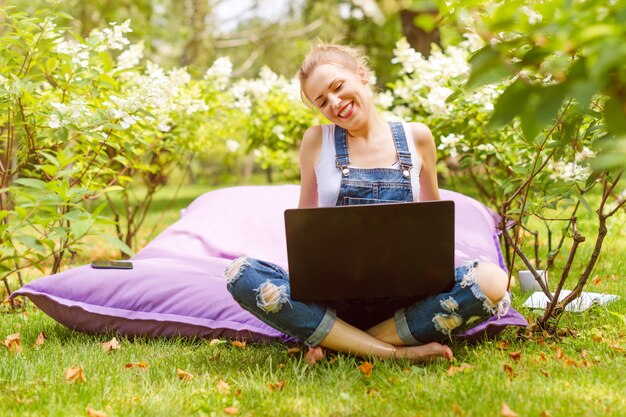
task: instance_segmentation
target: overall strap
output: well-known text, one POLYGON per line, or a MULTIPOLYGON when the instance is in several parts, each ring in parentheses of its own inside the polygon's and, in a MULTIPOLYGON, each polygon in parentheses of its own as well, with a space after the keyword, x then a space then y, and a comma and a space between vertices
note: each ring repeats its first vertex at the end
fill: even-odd
POLYGON ((343 176, 348 176, 349 172, 349 160, 347 143, 346 136, 346 130, 338 125, 335 125, 335 131, 334 135, 335 137, 336 165, 341 171, 343 176))
POLYGON ((402 123, 398 122, 389 122, 390 125, 400 164, 403 172, 403 176, 407 179, 410 175, 410 170, 413 166, 411 158, 411 154, 409 150, 406 137, 402 123))

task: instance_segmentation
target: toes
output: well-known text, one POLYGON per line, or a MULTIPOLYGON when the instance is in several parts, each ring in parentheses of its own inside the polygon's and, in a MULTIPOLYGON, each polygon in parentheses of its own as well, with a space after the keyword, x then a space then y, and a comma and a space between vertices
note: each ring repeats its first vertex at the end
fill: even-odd
POLYGON ((323 359, 325 353, 323 348, 319 346, 315 346, 317 347, 309 347, 309 349, 307 353, 306 353, 304 357, 304 361, 309 364, 312 365, 323 359))

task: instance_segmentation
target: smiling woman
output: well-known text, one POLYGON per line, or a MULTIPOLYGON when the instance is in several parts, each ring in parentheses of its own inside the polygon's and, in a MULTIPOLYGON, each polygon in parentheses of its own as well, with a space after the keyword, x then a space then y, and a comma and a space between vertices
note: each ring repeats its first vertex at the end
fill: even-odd
MULTIPOLYGON (((346 46, 321 44, 314 47, 304 61, 298 74, 303 101, 320 112, 331 124, 310 127, 304 135, 300 151, 301 182, 299 208, 331 206, 425 201, 440 199, 436 170, 436 150, 434 140, 428 127, 420 123, 387 123, 378 113, 373 102, 366 59, 354 49, 346 46)), ((314 353, 308 356, 314 359, 320 358, 320 346, 357 355, 390 358, 407 358, 417 362, 441 358, 452 359, 452 349, 441 343, 496 315, 505 315, 510 305, 506 273, 497 265, 469 259, 455 270, 453 289, 421 299, 391 297, 342 300, 338 303, 302 303, 291 299, 288 273, 278 266, 267 261, 245 257, 237 260, 227 269, 228 289, 239 304, 267 324, 306 343, 314 353)), ((437 239, 434 235, 423 239, 437 239)))

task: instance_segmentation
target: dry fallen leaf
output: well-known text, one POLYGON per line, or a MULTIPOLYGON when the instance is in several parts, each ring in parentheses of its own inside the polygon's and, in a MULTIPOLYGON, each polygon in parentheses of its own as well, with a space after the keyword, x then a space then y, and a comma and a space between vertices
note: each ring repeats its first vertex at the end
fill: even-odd
POLYGON ((548 411, 546 410, 542 410, 541 414, 540 412, 540 417, 550 417, 550 415, 548 411))
POLYGON ((565 357, 563 358, 564 362, 564 366, 568 367, 571 366, 575 367, 579 367, 579 364, 575 361, 567 357, 565 357))
POLYGON ((592 340, 597 343, 601 343, 604 342, 604 338, 602 334, 600 333, 596 333, 592 335, 592 340))
POLYGON ((462 363, 460 366, 456 366, 452 365, 448 368, 447 373, 449 376, 454 374, 458 372, 462 372, 468 369, 469 369, 473 368, 473 366, 466 363, 462 363))
POLYGON ((109 342, 99 343, 103 351, 107 352, 111 352, 119 349, 120 345, 116 338, 114 336, 109 342))
POLYGON ((547 359, 547 358, 544 352, 539 352, 539 357, 544 361, 548 360, 547 359))
POLYGON ((516 352, 511 352, 510 351, 509 356, 512 360, 516 361, 520 360, 521 356, 521 351, 514 351, 516 352))
POLYGON ((221 354, 221 352, 220 351, 216 351, 214 354, 208 357, 209 360, 216 360, 220 358, 221 354))
POLYGON ((129 363, 125 364, 125 368, 128 369, 133 368, 146 369, 148 366, 148 364, 142 361, 142 362, 133 363, 129 363))
POLYGON ((4 341, 4 346, 12 353, 18 353, 22 352, 22 349, 20 337, 20 333, 16 333, 7 336, 4 341))
POLYGON ((592 285, 600 286, 602 283, 602 279, 598 276, 597 275, 590 281, 594 284, 592 285))
POLYGON ((41 346, 45 343, 46 338, 44 333, 42 332, 40 332, 37 339, 34 344, 34 348, 37 348, 41 346))
POLYGON ((585 358, 588 357, 588 351, 585 349, 583 349, 581 353, 581 357, 585 358))
POLYGON ((235 340, 231 342, 232 345, 237 347, 241 349, 245 349, 246 347, 246 343, 244 340, 243 342, 235 340))
POLYGON ((224 413, 231 415, 235 415, 238 413, 239 409, 235 407, 231 406, 232 407, 227 407, 223 409, 224 413))
POLYGON ((216 391, 221 394, 226 394, 230 393, 230 385, 225 381, 220 379, 216 385, 216 391))
POLYGON ((180 380, 187 381, 191 381, 194 377, 192 374, 187 372, 180 369, 177 369, 177 375, 180 380))
POLYGON ((107 417, 109 416, 105 413, 100 411, 98 411, 90 407, 87 407, 86 411, 88 416, 91 417, 107 417))
POLYGON ((496 342, 496 348, 499 349, 504 350, 509 348, 510 346, 510 342, 507 340, 499 340, 497 341, 496 342))
POLYGON ((510 365, 506 364, 504 364, 503 367, 504 371, 511 379, 515 378, 518 374, 518 373, 514 371, 514 370, 510 365))
POLYGON ((370 377, 372 373, 373 368, 373 364, 367 361, 365 361, 358 367, 362 374, 366 377, 370 377))
POLYGON ((516 413, 512 410, 509 407, 506 403, 502 403, 501 415, 504 417, 518 417, 517 413, 516 413))
POLYGON ((550 373, 549 371, 541 370, 540 371, 544 376, 548 378, 549 376, 550 378, 550 373))
POLYGON ((214 346, 219 344, 226 343, 226 341, 218 339, 211 339, 210 343, 210 346, 214 346))
POLYGON ((268 389, 269 387, 270 392, 278 391, 282 391, 284 388, 286 384, 286 380, 282 380, 284 381, 276 381, 278 382, 268 384, 268 389))
POLYGON ((459 405, 456 403, 454 403, 452 407, 452 411, 458 416, 463 416, 463 412, 459 405))
POLYGON ((561 359, 563 358, 563 354, 562 350, 558 347, 556 347, 556 355, 557 359, 561 359))
POLYGON ((296 347, 295 347, 288 349, 287 353, 290 354, 295 354, 300 352, 300 348, 296 347))
POLYGON ((83 369, 79 367, 71 367, 65 369, 65 378, 67 382, 71 383, 75 383, 79 382, 81 383, 86 381, 85 375, 83 369))

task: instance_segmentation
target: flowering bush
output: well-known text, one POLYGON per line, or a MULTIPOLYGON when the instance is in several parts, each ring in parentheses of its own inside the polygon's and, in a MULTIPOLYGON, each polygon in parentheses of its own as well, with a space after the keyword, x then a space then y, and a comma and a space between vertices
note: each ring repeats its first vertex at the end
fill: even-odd
POLYGON ((184 68, 166 70, 143 58, 143 43, 131 45, 126 36, 132 30, 128 21, 93 30, 85 40, 65 27, 57 26, 67 16, 44 11, 33 17, 0 9, 6 22, 0 43, 3 47, 0 80, 1 171, 0 182, 0 272, 8 291, 8 276, 30 266, 57 272, 68 254, 75 255, 95 224, 116 224, 117 236, 102 236, 128 255, 137 247, 136 234, 144 219, 156 190, 167 182, 172 170, 189 164, 194 154, 200 159, 209 152, 213 156, 238 154, 244 148, 266 167, 275 166, 297 176, 295 151, 297 142, 313 117, 298 100, 296 84, 264 69, 258 79, 231 81, 232 63, 226 58, 217 59, 200 80, 194 80, 184 68), (145 191, 142 197, 135 197, 137 187, 145 191), (107 204, 112 216, 101 215, 107 204))
POLYGON ((538 325, 552 331, 565 306, 581 293, 597 261, 607 229, 606 220, 625 205, 624 197, 616 193, 624 165, 605 151, 618 149, 626 129, 623 80, 618 71, 626 64, 626 55, 615 52, 599 34, 606 34, 610 45, 624 41, 624 30, 617 22, 626 10, 615 1, 595 8, 577 1, 575 7, 566 7, 558 1, 530 3, 524 1, 502 2, 478 2, 468 1, 447 2, 442 8, 468 25, 473 34, 466 41, 443 52, 438 50, 427 60, 401 40, 397 46, 394 60, 401 65, 400 78, 391 85, 396 99, 388 110, 393 114, 428 122, 440 141, 439 150, 452 178, 467 175, 479 191, 501 214, 507 258, 511 271, 517 254, 531 271, 540 267, 539 251, 536 246, 534 263, 520 250, 524 229, 537 236, 540 232, 528 229, 533 219, 537 219, 547 227, 547 268, 551 268, 556 255, 565 250, 564 242, 571 242, 567 259, 557 283, 554 297, 542 282, 542 288, 550 300, 557 300, 574 261, 582 262, 582 270, 572 293, 560 303, 553 301, 538 325), (578 211, 581 207, 598 215, 598 232, 591 256, 583 260, 576 256, 578 245, 586 239, 579 234, 576 223, 578 211), (566 238, 553 247, 551 228, 564 222, 566 238), (585 196, 599 189, 601 196, 594 208, 585 196), (599 12, 605 21, 597 22, 599 12))

